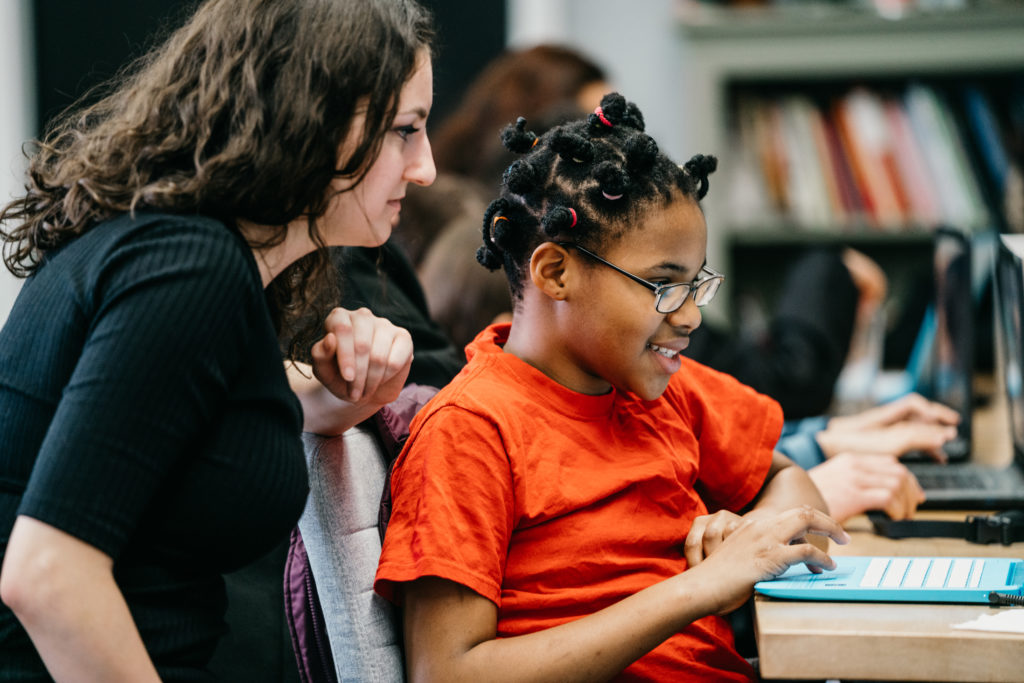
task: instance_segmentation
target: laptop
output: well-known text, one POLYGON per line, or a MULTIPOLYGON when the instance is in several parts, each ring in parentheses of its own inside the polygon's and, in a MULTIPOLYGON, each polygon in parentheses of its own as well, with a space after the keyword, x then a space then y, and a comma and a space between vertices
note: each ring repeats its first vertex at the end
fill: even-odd
POLYGON ((1002 235, 997 245, 994 268, 997 365, 1001 387, 1007 398, 1013 461, 1007 468, 993 468, 973 462, 970 444, 972 410, 971 379, 973 368, 973 331, 970 242, 964 235, 941 229, 935 236, 936 296, 931 347, 920 353, 928 358, 917 367, 919 392, 958 411, 961 416, 960 434, 946 451, 950 462, 945 465, 932 462, 906 462, 928 496, 921 508, 956 509, 1001 509, 1024 508, 1024 397, 1021 390, 1021 369, 1024 364, 1024 331, 1021 320, 1024 310, 1024 266, 1021 259, 1024 249, 1021 235, 1002 235))
POLYGON ((966 462, 970 457, 973 405, 974 314, 973 310, 974 296, 971 240, 964 232, 940 226, 935 232, 933 239, 933 301, 926 311, 907 369, 912 378, 914 392, 954 409, 960 416, 958 435, 943 446, 948 462, 966 462))
POLYGON ((838 569, 817 574, 811 573, 804 564, 794 565, 776 579, 755 583, 754 591, 770 597, 801 600, 951 603, 977 603, 999 605, 1024 604, 1024 560, 991 557, 892 557, 834 556, 838 569))

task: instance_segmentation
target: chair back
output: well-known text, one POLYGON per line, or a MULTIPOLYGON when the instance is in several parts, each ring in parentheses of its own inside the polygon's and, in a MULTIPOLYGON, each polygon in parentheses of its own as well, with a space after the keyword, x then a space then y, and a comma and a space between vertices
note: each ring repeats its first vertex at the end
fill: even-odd
POLYGON ((287 616, 302 683, 402 683, 404 676, 400 621, 394 606, 373 592, 373 583, 379 558, 390 493, 388 484, 390 468, 408 434, 409 421, 437 389, 410 384, 399 399, 367 421, 339 436, 327 437, 306 433, 303 437, 309 475, 310 491, 305 510, 293 534, 284 578, 287 616))

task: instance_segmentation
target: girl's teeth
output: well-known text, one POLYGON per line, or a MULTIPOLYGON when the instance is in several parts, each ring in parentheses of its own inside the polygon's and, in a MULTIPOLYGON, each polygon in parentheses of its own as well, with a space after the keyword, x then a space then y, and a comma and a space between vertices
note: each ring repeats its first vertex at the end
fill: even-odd
POLYGON ((668 358, 674 358, 677 352, 652 344, 648 344, 648 348, 668 358))

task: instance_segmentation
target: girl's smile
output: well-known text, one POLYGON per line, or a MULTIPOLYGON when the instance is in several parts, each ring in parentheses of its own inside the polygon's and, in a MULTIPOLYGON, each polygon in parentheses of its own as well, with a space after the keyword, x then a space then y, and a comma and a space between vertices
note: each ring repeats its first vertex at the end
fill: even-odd
POLYGON ((623 270, 654 285, 694 281, 705 264, 706 230, 703 214, 695 202, 677 195, 668 206, 644 211, 639 224, 622 237, 601 246, 598 259, 571 245, 549 245, 552 260, 560 261, 562 270, 541 285, 548 296, 525 298, 526 307, 537 305, 550 308, 551 322, 518 337, 516 327, 531 317, 525 310, 517 310, 513 335, 505 347, 570 389, 595 396, 616 388, 652 401, 663 393, 671 375, 681 368, 680 352, 688 346, 690 333, 700 325, 701 315, 693 297, 689 295, 678 309, 668 314, 656 311, 656 293, 617 270, 623 270), (523 344, 524 336, 533 336, 531 343, 523 344))
POLYGON ((668 374, 672 374, 678 370, 681 364, 679 358, 680 352, 686 348, 689 342, 688 337, 683 337, 677 341, 670 343, 656 344, 650 341, 647 345, 647 349, 666 360, 660 361, 668 374))

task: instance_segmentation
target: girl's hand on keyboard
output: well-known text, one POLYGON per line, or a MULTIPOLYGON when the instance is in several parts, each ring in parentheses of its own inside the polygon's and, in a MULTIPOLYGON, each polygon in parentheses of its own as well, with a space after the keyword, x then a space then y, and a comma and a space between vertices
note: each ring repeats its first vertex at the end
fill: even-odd
MULTIPOLYGON (((707 579, 701 583, 711 591, 717 614, 725 614, 741 606, 751 596, 754 583, 776 577, 792 565, 804 563, 811 572, 835 569, 835 563, 826 553, 809 543, 803 542, 809 533, 827 536, 837 543, 846 544, 850 538, 835 519, 809 506, 802 506, 774 514, 749 516, 729 521, 730 532, 721 538, 711 553, 703 554, 703 538, 691 540, 689 535, 684 548, 691 571, 707 579)), ((699 520, 719 515, 709 515, 699 520)))

